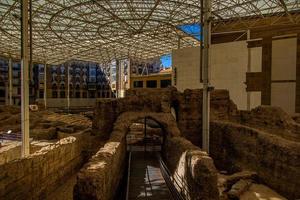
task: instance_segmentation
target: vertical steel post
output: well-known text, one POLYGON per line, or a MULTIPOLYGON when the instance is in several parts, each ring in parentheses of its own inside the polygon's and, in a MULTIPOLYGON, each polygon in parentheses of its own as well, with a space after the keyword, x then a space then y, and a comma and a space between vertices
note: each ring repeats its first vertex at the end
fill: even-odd
POLYGON ((33 53, 32 48, 33 44, 32 35, 32 0, 29 0, 29 48, 30 46, 29 51, 29 79, 31 87, 33 87, 34 95, 34 99, 36 96, 36 89, 35 85, 32 84, 34 81, 33 62, 33 53))
MULTIPOLYGON (((247 68, 247 72, 251 72, 251 48, 248 47, 248 59, 247 68)), ((250 110, 251 108, 251 92, 247 92, 247 110, 250 110)), ((248 30, 247 33, 247 41, 250 41, 251 37, 250 39, 250 30, 248 30)))
POLYGON ((9 105, 13 105, 12 92, 13 94, 13 80, 12 82, 13 77, 13 73, 12 70, 13 72, 12 65, 12 58, 9 58, 9 67, 8 65, 9 69, 9 75, 8 73, 9 77, 9 105))
POLYGON ((209 128, 210 106, 210 93, 209 66, 209 51, 211 40, 211 0, 203 0, 203 26, 203 32, 202 30, 203 36, 203 40, 202 63, 203 69, 202 67, 203 89, 203 108, 202 113, 203 111, 202 120, 202 149, 208 153, 209 153, 209 128))
POLYGON ((70 112, 70 66, 71 65, 67 64, 67 77, 68 75, 67 80, 67 85, 68 83, 67 92, 67 101, 68 115, 70 112))
POLYGON ((147 132, 147 117, 145 117, 144 120, 144 152, 146 152, 146 148, 148 146, 146 145, 147 139, 146 140, 147 132))
POLYGON ((44 104, 46 110, 47 108, 47 65, 45 61, 44 68, 44 97, 43 95, 44 99, 44 104))
POLYGON ((29 0, 24 0, 22 1, 21 2, 21 11, 22 15, 21 28, 21 69, 22 67, 21 74, 21 116, 22 138, 22 157, 24 157, 28 156, 30 152, 29 149, 29 65, 28 60, 29 62, 28 55, 28 12, 29 0))

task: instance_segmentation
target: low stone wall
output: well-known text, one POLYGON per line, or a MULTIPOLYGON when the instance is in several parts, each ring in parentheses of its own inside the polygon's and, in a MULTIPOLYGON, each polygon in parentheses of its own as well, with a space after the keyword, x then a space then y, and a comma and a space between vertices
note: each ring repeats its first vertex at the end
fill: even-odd
POLYGON ((65 138, 52 145, 46 146, 27 157, 6 163, 6 164, 0 166, 0 199, 4 199, 8 200, 13 199, 43 199, 58 186, 64 183, 65 178, 74 173, 75 170, 82 165, 83 158, 82 153, 83 146, 81 142, 84 138, 82 134, 77 134, 77 135, 65 138))
POLYGON ((107 142, 89 161, 80 171, 77 177, 77 182, 74 191, 74 199, 81 200, 89 199, 90 200, 112 200, 116 192, 121 178, 125 169, 126 148, 126 144, 125 137, 129 127, 125 121, 127 121, 126 116, 117 121, 113 131, 110 138, 107 142))
POLYGON ((267 185, 271 187, 289 199, 300 199, 300 143, 286 139, 275 134, 268 133, 263 131, 235 123, 220 121, 213 121, 211 124, 211 139, 210 154, 214 160, 217 167, 220 169, 228 170, 230 172, 245 170, 256 171, 260 179, 267 185))
POLYGON ((219 195, 217 183, 217 171, 215 167, 212 159, 204 152, 199 148, 193 145, 192 143, 181 137, 168 137, 165 144, 164 149, 164 153, 165 160, 173 176, 174 180, 178 183, 177 187, 182 193, 187 200, 219 200, 219 195))
MULTIPOLYGON (((96 102, 96 98, 70 98, 70 108, 76 108, 81 107, 79 108, 90 107, 94 107, 96 102)), ((50 108, 67 108, 68 106, 67 98, 47 98, 47 107, 50 108)), ((37 100, 39 104, 40 105, 44 105, 44 99, 39 99, 37 100)))
MULTIPOLYGON (((14 160, 21 158, 21 142, 20 142, 12 141, 14 142, 9 142, 8 144, 1 147, 0 150, 0 165, 2 165, 11 161, 14 160)), ((31 143, 30 146, 30 152, 33 153, 39 150, 44 146, 40 145, 37 145, 38 142, 33 142, 34 144, 31 143)))
POLYGON ((255 108, 250 111, 239 111, 239 114, 235 116, 234 122, 261 130, 284 138, 290 140, 300 142, 300 124, 295 121, 292 116, 285 112, 280 107, 266 106, 260 106, 255 108))

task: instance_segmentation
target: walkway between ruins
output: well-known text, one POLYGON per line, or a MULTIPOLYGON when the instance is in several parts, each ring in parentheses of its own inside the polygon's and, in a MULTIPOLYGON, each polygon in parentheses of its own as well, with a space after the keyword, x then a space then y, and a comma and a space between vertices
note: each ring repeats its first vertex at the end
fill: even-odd
POLYGON ((131 155, 130 169, 130 173, 128 193, 128 199, 130 200, 137 199, 141 200, 145 199, 150 200, 167 200, 172 199, 170 192, 161 173, 158 160, 154 153, 146 152, 132 152, 131 155))

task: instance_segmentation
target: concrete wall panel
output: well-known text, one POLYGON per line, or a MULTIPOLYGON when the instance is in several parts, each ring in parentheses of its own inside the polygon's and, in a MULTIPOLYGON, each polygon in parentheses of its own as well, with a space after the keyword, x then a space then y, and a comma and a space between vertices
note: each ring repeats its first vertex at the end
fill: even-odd
POLYGON ((272 83, 271 96, 271 105, 274 106, 278 106, 284 109, 286 112, 291 113, 295 113, 295 109, 296 87, 296 83, 292 83, 288 82, 289 83, 272 83))
MULTIPOLYGON (((237 105, 239 109, 246 109, 247 103, 247 99, 246 86, 244 83, 246 80, 247 62, 248 56, 247 43, 244 41, 240 42, 233 42, 229 43, 219 44, 212 45, 211 54, 211 67, 210 71, 211 77, 211 82, 213 86, 217 89, 228 89, 233 100, 237 105)), ((193 47, 191 48, 186 48, 173 51, 173 65, 177 70, 177 84, 176 86, 179 91, 183 91, 186 89, 193 89, 202 88, 202 84, 199 83, 200 65, 200 47, 193 47)))
POLYGON ((295 80, 296 78, 296 68, 297 46, 297 39, 295 38, 289 38, 291 39, 275 40, 273 41, 272 48, 272 80, 295 80))

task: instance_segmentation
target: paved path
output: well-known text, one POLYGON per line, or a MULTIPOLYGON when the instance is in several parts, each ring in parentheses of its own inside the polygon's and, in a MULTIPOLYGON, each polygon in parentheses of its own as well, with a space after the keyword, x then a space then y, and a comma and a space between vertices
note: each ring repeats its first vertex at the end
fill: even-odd
POLYGON ((140 152, 132 152, 131 161, 130 177, 129 188, 129 200, 168 200, 172 199, 171 195, 162 175, 159 167, 159 163, 155 155, 155 154, 140 152))

